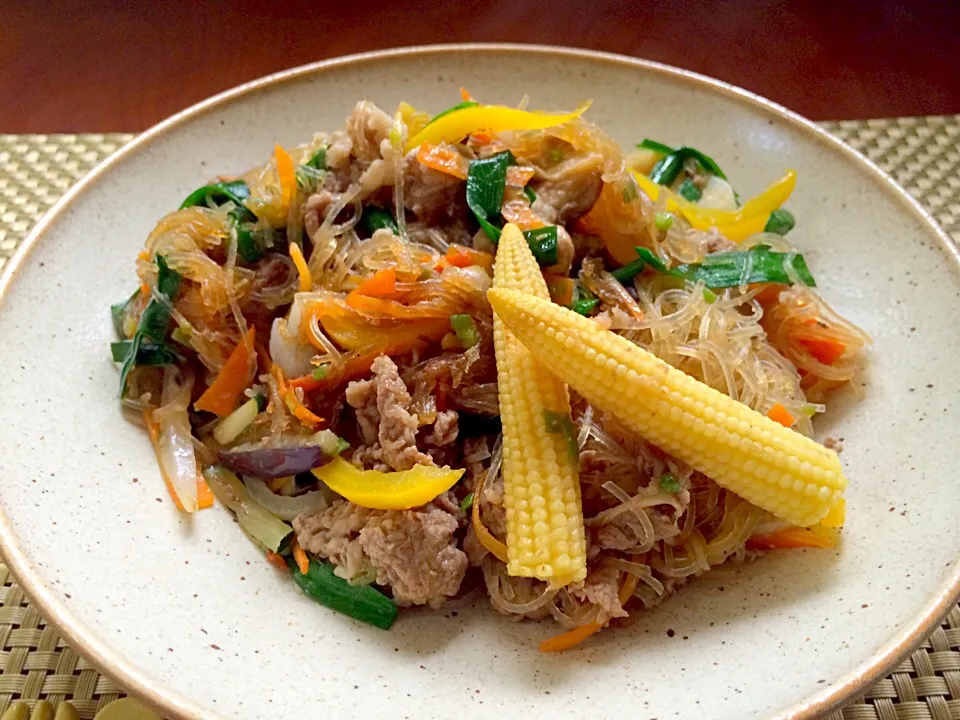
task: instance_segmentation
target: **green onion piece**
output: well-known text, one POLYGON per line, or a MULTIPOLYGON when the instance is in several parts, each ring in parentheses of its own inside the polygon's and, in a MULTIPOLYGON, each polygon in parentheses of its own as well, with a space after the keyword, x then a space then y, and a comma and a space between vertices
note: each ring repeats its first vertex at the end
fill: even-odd
POLYGON ((536 202, 537 196, 531 187, 528 185, 524 187, 523 193, 529 201, 531 205, 536 202))
POLYGON ((658 482, 661 489, 666 492, 671 493, 677 493, 682 490, 682 486, 674 475, 670 473, 666 473, 661 475, 658 482))
POLYGON ((311 377, 315 380, 322 380, 326 378, 328 374, 329 368, 329 364, 322 364, 313 369, 311 373, 311 377))
POLYGON ((637 145, 638 148, 648 150, 665 155, 675 152, 675 149, 657 141, 647 138, 645 138, 642 142, 637 145))
POLYGON ((507 167, 517 164, 510 151, 504 151, 488 158, 472 161, 469 166, 466 184, 466 199, 469 207, 477 219, 481 227, 491 240, 498 242, 500 234, 499 224, 501 208, 505 189, 507 167))
POLYGON ((637 246, 635 250, 643 261, 655 269, 661 272, 667 272, 667 268, 663 261, 650 250, 648 248, 637 246))
POLYGON ((377 229, 389 229, 396 235, 399 231, 398 227, 391 213, 384 209, 373 205, 369 205, 364 208, 360 222, 361 227, 371 236, 377 229))
POLYGON ((638 274, 643 271, 647 263, 642 259, 638 259, 612 271, 611 274, 615 279, 624 284, 628 283, 638 274))
POLYGON ((672 227, 674 220, 673 214, 669 212, 659 212, 655 214, 654 221, 655 226, 658 231, 666 232, 672 227))
POLYGON ((783 208, 780 208, 772 212, 764 228, 764 231, 777 234, 782 236, 785 235, 795 227, 796 223, 794 216, 791 212, 783 208))
POLYGON ((677 190, 679 194, 686 199, 692 202, 696 202, 700 200, 702 196, 702 192, 690 178, 685 178, 677 190))
POLYGON ((261 393, 257 393, 254 397, 257 403, 258 412, 263 412, 266 410, 268 403, 267 399, 265 395, 261 393))
POLYGON ((231 226, 231 233, 235 235, 237 251, 240 256, 245 262, 254 263, 261 259, 264 253, 264 248, 260 240, 260 233, 256 232, 246 220, 235 209, 228 214, 231 226))
POLYGON ((310 558, 307 575, 302 574, 296 562, 290 557, 287 562, 291 569, 293 580, 308 597, 335 611, 384 630, 389 629, 397 617, 398 611, 395 603, 370 585, 351 585, 345 580, 335 575, 332 566, 310 558))
POLYGON ((454 112, 464 109, 478 106, 479 102, 467 100, 469 101, 463 101, 435 115, 428 123, 428 125, 445 116, 454 112))
POLYGON ((481 337, 474 320, 472 316, 468 314, 454 314, 449 317, 451 327, 454 331, 462 346, 467 349, 476 345, 481 341, 481 337))
POLYGON ((707 304, 713 304, 717 299, 717 295, 712 291, 708 288, 704 288, 702 293, 704 300, 707 304))
POLYGON ((335 454, 338 455, 350 448, 350 443, 344 439, 338 436, 335 448, 335 454))
POLYGON ((164 257, 157 254, 156 259, 158 267, 157 285, 153 292, 162 299, 153 296, 144 310, 121 369, 120 388, 121 397, 125 391, 129 372, 135 367, 141 345, 147 342, 162 343, 166 340, 169 328, 170 314, 168 307, 177 294, 182 277, 177 271, 170 269, 164 257))
POLYGON ((755 283, 768 282, 792 285, 791 277, 785 268, 785 263, 792 262, 793 271, 806 286, 814 287, 816 284, 801 254, 773 252, 769 246, 757 245, 746 251, 725 252, 707 256, 702 263, 678 266, 667 273, 694 283, 703 282, 708 288, 723 288, 755 283))
POLYGON ((697 149, 688 147, 681 147, 662 158, 654 167, 649 175, 650 179, 659 184, 668 186, 673 184, 677 179, 686 159, 691 158, 697 162, 702 169, 726 181, 726 176, 714 160, 697 149))
MULTIPOLYGON (((183 356, 171 345, 167 343, 157 343, 146 341, 139 344, 134 362, 134 366, 158 366, 176 364, 184 360, 183 356)), ((125 363, 133 350, 133 340, 125 340, 111 343, 111 354, 114 362, 125 363)))
POLYGON ((558 259, 558 231, 557 226, 547 226, 522 232, 534 256, 540 265, 547 266, 556 264, 558 259))
POLYGON ((227 202, 231 202, 236 206, 236 210, 245 220, 256 221, 256 216, 242 202, 250 196, 250 190, 246 183, 241 180, 226 182, 221 182, 201 187, 189 194, 181 204, 180 209, 197 206, 208 207, 212 204, 221 205, 227 202))
POLYGON ((110 306, 111 316, 114 327, 118 337, 125 338, 124 326, 124 318, 127 309, 130 305, 140 294, 139 288, 124 302, 110 306))
POLYGON ((318 149, 305 164, 308 167, 318 170, 327 170, 326 158, 327 148, 325 146, 318 149))
POLYGON ((817 408, 813 405, 808 403, 804 405, 800 408, 800 414, 809 417, 813 417, 817 412, 817 408))
POLYGON ((569 459, 574 466, 579 465, 579 448, 572 420, 568 413, 560 413, 550 410, 544 410, 543 415, 547 433, 560 434, 564 437, 566 445, 569 459))
POLYGON ((461 513, 466 514, 468 510, 472 507, 474 500, 474 494, 475 493, 471 492, 462 500, 459 506, 461 513))
POLYGON ((598 305, 599 301, 597 298, 584 298, 573 302, 570 307, 573 311, 585 316, 589 316, 590 312, 598 305))

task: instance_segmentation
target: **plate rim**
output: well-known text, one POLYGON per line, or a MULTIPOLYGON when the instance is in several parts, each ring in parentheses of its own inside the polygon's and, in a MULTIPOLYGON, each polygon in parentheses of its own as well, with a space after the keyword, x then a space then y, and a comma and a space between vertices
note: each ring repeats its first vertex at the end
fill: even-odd
MULTIPOLYGON (((322 60, 273 73, 230 88, 186 108, 149 128, 106 158, 69 189, 32 228, 0 274, 0 308, 26 258, 56 220, 80 197, 125 157, 203 113, 266 88, 338 68, 392 58, 470 52, 501 54, 532 54, 595 61, 636 68, 733 99, 785 122, 833 151, 842 154, 908 210, 940 244, 960 269, 960 249, 926 209, 888 174, 861 153, 801 115, 755 93, 711 77, 655 61, 613 53, 561 46, 514 43, 483 43, 475 42, 417 45, 358 53, 322 60)), ((136 668, 86 623, 76 618, 64 599, 59 598, 31 560, 26 556, 4 508, 0 507, 0 554, 11 574, 44 618, 82 656, 100 672, 166 716, 180 720, 200 720, 214 717, 197 702, 181 696, 160 679, 136 668)), ((960 600, 960 562, 956 563, 939 591, 905 625, 861 663, 822 690, 776 715, 768 720, 813 720, 843 704, 892 671, 945 617, 960 600)))

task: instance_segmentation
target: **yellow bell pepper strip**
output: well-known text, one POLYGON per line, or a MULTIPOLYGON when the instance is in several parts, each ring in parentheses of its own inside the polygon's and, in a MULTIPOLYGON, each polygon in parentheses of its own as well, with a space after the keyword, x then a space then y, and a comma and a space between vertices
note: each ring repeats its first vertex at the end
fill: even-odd
POLYGON ((784 176, 769 186, 765 191, 744 203, 742 207, 735 211, 728 211, 701 207, 655 183, 648 177, 636 172, 631 173, 643 192, 655 203, 661 192, 667 192, 666 212, 679 212, 695 229, 704 230, 715 227, 731 241, 738 242, 752 235, 763 231, 773 211, 781 207, 793 192, 796 182, 796 171, 788 170, 784 176))
POLYGON ((472 133, 495 133, 509 131, 546 129, 562 124, 578 117, 589 108, 590 102, 585 102, 572 113, 559 115, 527 111, 500 106, 485 105, 466 107, 437 118, 407 142, 405 153, 425 143, 436 145, 443 143, 456 144, 472 133))
POLYGON ((311 292, 313 285, 312 275, 307 262, 300 247, 297 243, 290 243, 289 248, 290 255, 298 272, 299 280, 299 292, 311 292))
POLYGON ((286 215, 296 191, 296 176, 295 167, 292 158, 286 150, 277 144, 275 147, 275 156, 281 193, 282 209, 283 214, 286 215))
POLYGON ((810 548, 834 548, 838 545, 839 534, 837 530, 819 525, 811 528, 790 527, 763 535, 754 535, 745 542, 748 549, 762 550, 810 548))
POLYGON ((461 477, 466 470, 417 465, 409 470, 396 472, 361 471, 345 460, 339 457, 324 465, 312 470, 313 474, 336 493, 362 507, 373 509, 392 510, 403 510, 424 505, 452 487, 461 477))

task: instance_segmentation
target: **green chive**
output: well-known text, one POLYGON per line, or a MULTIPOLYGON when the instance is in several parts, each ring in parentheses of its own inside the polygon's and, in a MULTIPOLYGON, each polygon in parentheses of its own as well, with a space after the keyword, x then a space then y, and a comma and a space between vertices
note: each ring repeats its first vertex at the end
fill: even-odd
POLYGON ((462 346, 467 349, 476 345, 481 341, 481 337, 474 320, 469 314, 455 314, 450 316, 450 324, 462 346))
POLYGON ((598 305, 599 301, 597 298, 589 298, 587 299, 581 299, 573 302, 570 307, 574 311, 584 316, 589 316, 590 312, 598 305))
POLYGON ((361 227, 371 236, 377 229, 389 229, 396 235, 399 231, 398 227, 391 213, 380 207, 373 205, 368 205, 363 210, 360 222, 361 227))
POLYGON ((267 399, 265 395, 261 393, 257 393, 254 397, 257 403, 258 412, 263 412, 266 410, 268 403, 267 399))
POLYGON ((702 196, 702 192, 690 178, 685 178, 677 190, 679 194, 686 199, 692 202, 696 202, 700 200, 702 196))
POLYGON ((524 236, 536 260, 543 266, 549 266, 557 263, 558 239, 558 226, 548 226, 540 228, 523 231, 524 236))
POLYGON ((703 288, 703 298, 707 304, 713 304, 717 299, 717 295, 708 288, 703 288))
POLYGON ((664 155, 675 152, 675 149, 662 143, 647 138, 637 145, 638 148, 652 151, 664 155))
POLYGON ((317 170, 327 170, 326 159, 327 147, 320 147, 314 154, 305 164, 307 166, 317 170))
POLYGON ((796 223, 794 216, 787 209, 780 208, 772 212, 764 228, 764 231, 777 234, 782 236, 785 235, 795 227, 796 223))
POLYGON ((628 283, 631 280, 638 274, 643 271, 647 263, 642 259, 638 259, 612 271, 611 274, 615 279, 624 284, 628 283))
POLYGON ((674 220, 673 214, 669 212, 659 212, 655 214, 654 223, 657 230, 662 232, 666 232, 672 227, 674 220))
POLYGON ((682 486, 674 475, 670 473, 665 473, 659 477, 659 485, 662 490, 669 493, 677 493, 682 490, 682 486))
POLYGON ((474 500, 474 494, 475 493, 471 492, 462 500, 459 506, 461 513, 465 514, 472 507, 474 500))

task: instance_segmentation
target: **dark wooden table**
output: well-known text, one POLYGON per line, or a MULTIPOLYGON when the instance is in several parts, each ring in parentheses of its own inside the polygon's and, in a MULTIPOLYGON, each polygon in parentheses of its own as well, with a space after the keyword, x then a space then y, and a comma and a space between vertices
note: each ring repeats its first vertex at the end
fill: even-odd
POLYGON ((960 112, 960 0, 748 0, 624 2, 609 0, 429 0, 425 2, 265 0, 205 2, 201 0, 0 0, 0 132, 138 131, 217 91, 283 68, 364 50, 437 42, 494 41, 546 43, 598 49, 657 60, 727 80, 775 100, 816 120, 960 112))

